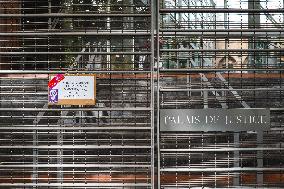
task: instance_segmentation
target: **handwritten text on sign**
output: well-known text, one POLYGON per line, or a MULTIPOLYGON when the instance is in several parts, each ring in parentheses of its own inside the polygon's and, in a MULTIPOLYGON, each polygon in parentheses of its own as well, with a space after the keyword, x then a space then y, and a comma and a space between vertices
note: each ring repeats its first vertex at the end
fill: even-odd
POLYGON ((160 112, 160 130, 163 131, 227 131, 233 131, 237 132, 242 131, 262 131, 270 129, 270 111, 267 109, 161 109, 160 112))
POLYGON ((49 91, 49 103, 55 104, 59 104, 64 105, 62 104, 73 105, 87 105, 94 104, 95 102, 95 76, 93 75, 65 75, 64 79, 51 89, 49 91), (56 101, 52 101, 53 98, 56 101), (53 95, 57 94, 57 96, 53 95))

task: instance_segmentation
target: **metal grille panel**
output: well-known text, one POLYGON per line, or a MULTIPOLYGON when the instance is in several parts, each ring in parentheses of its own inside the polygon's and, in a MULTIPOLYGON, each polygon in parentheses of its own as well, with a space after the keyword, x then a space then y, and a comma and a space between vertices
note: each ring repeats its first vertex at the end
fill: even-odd
POLYGON ((228 188, 232 187, 239 188, 282 188, 284 184, 283 179, 283 155, 282 151, 283 133, 283 37, 282 33, 283 21, 283 2, 269 1, 182 1, 161 0, 159 10, 159 63, 158 94, 159 98, 158 109, 181 109, 230 108, 269 108, 271 113, 271 131, 259 132, 176 132, 158 132, 159 147, 159 188, 228 188))
POLYGON ((151 42, 153 37, 152 28, 151 1, 116 1, 104 0, 86 1, 73 0, 53 1, 23 0, 21 1, 0 1, 0 16, 0 59, 1 63, 0 78, 1 107, 0 126, 0 167, 1 171, 0 182, 0 187, 7 188, 153 188, 153 76, 152 72, 153 46, 151 42), (82 106, 47 106, 47 91, 48 75, 57 73, 86 74, 96 74, 97 86, 96 105, 82 106))

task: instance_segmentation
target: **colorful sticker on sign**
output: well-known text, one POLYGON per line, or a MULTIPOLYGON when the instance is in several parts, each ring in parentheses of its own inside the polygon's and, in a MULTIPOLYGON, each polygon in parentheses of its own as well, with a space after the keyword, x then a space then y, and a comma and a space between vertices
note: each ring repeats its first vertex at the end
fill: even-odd
POLYGON ((58 89, 51 89, 49 92, 49 102, 52 103, 57 103, 58 101, 58 89))
POLYGON ((49 81, 48 85, 51 90, 53 87, 54 87, 61 81, 65 78, 63 74, 57 74, 53 79, 49 81))

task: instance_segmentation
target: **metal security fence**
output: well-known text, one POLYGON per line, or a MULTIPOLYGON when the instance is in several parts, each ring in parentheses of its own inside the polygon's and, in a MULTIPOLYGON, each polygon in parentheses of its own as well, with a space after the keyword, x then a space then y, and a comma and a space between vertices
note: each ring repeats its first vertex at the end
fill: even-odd
POLYGON ((257 132, 250 131, 234 132, 229 130, 209 132, 199 131, 161 131, 160 125, 163 120, 158 120, 158 130, 157 134, 158 146, 158 188, 280 188, 284 187, 283 176, 283 58, 283 1, 274 1, 270 0, 262 1, 255 0, 241 1, 184 1, 161 0, 158 9, 159 18, 158 33, 159 38, 158 49, 159 53, 158 60, 159 64, 157 86, 158 84, 158 113, 164 109, 176 110, 181 109, 189 109, 194 110, 212 108, 232 109, 239 108, 265 108, 270 110, 270 130, 257 132))
POLYGON ((0 188, 180 188, 284 188, 283 165, 283 40, 283 0, 216 1, 210 0, 63 0, 59 1, 21 0, 8 1, 2 0, 0 4, 0 188), (162 131, 160 127, 160 111, 164 109, 176 110, 185 109, 196 110, 212 108, 218 109, 255 108, 264 108, 270 110, 270 131, 209 131, 162 131), (96 74, 96 105, 48 105, 48 82, 50 74, 96 74))
POLYGON ((0 1, 0 95, 1 101, 0 106, 0 171, 0 188, 153 188, 154 181, 153 142, 154 138, 153 69, 153 31, 151 10, 153 5, 147 0, 136 1, 130 0, 66 0, 58 1, 21 0, 17 1, 0 1), (47 105, 48 99, 48 75, 57 73, 70 74, 96 74, 96 105, 83 106, 73 105, 47 105))

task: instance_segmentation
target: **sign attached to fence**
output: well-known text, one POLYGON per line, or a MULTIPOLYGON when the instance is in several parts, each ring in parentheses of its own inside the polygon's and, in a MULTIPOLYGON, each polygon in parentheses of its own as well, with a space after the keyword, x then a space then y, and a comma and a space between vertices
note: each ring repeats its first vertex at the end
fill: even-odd
POLYGON ((49 89, 49 93, 48 100, 49 105, 95 105, 96 101, 96 77, 97 76, 88 74, 89 75, 66 75, 59 74, 55 75, 51 75, 49 79, 49 83, 48 85, 49 89))
POLYGON ((160 109, 160 131, 205 131, 203 132, 211 131, 232 131, 236 132, 245 131, 264 131, 270 129, 270 110, 266 109, 160 109))

